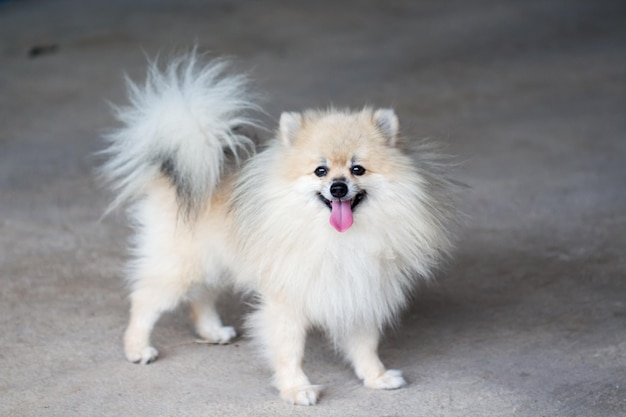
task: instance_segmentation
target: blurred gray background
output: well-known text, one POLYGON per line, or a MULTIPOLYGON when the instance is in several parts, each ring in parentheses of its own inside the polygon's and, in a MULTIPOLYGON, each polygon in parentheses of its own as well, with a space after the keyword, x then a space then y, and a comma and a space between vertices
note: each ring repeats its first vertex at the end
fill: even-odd
MULTIPOLYGON (((626 416, 626 2, 605 0, 339 1, 104 1, 0 1, 0 416, 453 416, 626 416), (273 128, 280 111, 328 106, 394 106, 408 136, 437 138, 462 162, 454 175, 470 186, 459 203, 469 217, 454 260, 433 286, 422 288, 398 329, 389 332, 380 352, 388 366, 403 369, 410 385, 399 391, 377 392, 365 389, 319 334, 310 336, 305 366, 313 381, 326 386, 320 404, 311 409, 284 404, 269 385, 270 374, 245 336, 227 347, 195 344, 185 307, 161 319, 153 337, 163 356, 147 368, 126 363, 120 341, 127 321, 128 300, 121 271, 128 233, 122 213, 99 220, 110 197, 92 177, 103 132, 115 125, 107 102, 124 103, 123 73, 141 80, 148 58, 197 45, 203 51, 234 56, 238 67, 253 74, 273 128)), ((240 327, 246 308, 235 294, 222 305, 226 321, 240 327)))

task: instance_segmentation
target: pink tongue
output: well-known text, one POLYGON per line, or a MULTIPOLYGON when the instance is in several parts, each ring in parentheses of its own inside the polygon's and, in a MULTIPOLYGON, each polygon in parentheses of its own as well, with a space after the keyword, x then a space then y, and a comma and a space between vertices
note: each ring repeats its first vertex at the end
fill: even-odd
POLYGON ((342 232, 346 231, 353 223, 353 218, 350 201, 343 201, 333 200, 331 203, 332 207, 331 210, 330 223, 337 231, 342 232))

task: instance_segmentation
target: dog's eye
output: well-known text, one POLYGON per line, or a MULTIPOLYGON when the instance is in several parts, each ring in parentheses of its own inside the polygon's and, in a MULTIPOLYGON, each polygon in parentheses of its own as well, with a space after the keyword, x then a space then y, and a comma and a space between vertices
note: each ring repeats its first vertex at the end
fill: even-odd
POLYGON ((326 176, 328 172, 328 168, 327 168, 323 166, 319 166, 314 170, 314 174, 318 177, 321 177, 319 178, 326 176))
POLYGON ((360 176, 364 174, 366 171, 364 167, 360 165, 353 165, 351 169, 351 173, 356 176, 360 176))

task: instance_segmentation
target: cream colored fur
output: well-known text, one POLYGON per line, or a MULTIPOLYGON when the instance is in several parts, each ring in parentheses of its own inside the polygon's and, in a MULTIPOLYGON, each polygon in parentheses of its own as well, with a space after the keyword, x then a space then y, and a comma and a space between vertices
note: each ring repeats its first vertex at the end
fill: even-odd
POLYGON ((214 343, 228 343, 235 335, 234 329, 222 324, 214 304, 221 290, 231 284, 258 295, 259 304, 247 323, 274 372, 274 384, 284 399, 295 404, 311 405, 317 402, 321 388, 310 383, 302 368, 306 335, 311 328, 321 328, 354 367, 356 375, 371 389, 396 389, 406 384, 399 370, 387 370, 376 353, 383 328, 396 322, 398 314, 406 305, 418 280, 428 278, 451 247, 447 227, 451 214, 445 180, 433 174, 436 165, 423 155, 414 160, 402 145, 395 113, 390 109, 356 111, 334 110, 283 114, 276 137, 265 150, 251 157, 232 175, 226 175, 223 147, 238 148, 249 144, 247 139, 232 132, 236 126, 250 123, 244 112, 255 107, 247 97, 243 77, 224 74, 222 64, 199 66, 195 54, 176 61, 162 72, 152 67, 147 88, 131 85, 132 105, 119 113, 125 125, 110 135, 109 160, 102 173, 119 193, 113 204, 130 201, 129 216, 136 230, 128 272, 131 289, 131 317, 125 336, 125 352, 129 361, 145 364, 157 359, 157 351, 150 343, 150 334, 160 315, 185 300, 190 302, 198 335, 214 343), (362 199, 353 209, 354 223, 342 234, 329 225, 330 201, 336 199, 331 187, 338 182, 345 183, 346 201, 362 199), (173 106, 176 117, 159 117, 160 112, 173 106), (322 165, 326 171, 322 177, 314 173, 322 165), (364 174, 354 169, 363 166, 364 174))

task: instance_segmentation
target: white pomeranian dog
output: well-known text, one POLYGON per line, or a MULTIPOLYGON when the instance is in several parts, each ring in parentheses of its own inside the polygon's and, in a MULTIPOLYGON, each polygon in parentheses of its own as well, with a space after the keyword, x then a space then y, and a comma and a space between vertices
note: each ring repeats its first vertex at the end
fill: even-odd
POLYGON ((400 371, 386 369, 377 353, 381 332, 398 318, 418 281, 429 278, 451 248, 449 225, 453 216, 448 181, 440 174, 441 168, 429 147, 409 153, 407 141, 400 137, 397 115, 392 109, 334 110, 282 113, 275 137, 259 153, 241 128, 258 127, 249 114, 260 110, 251 98, 246 76, 229 74, 226 61, 218 60, 203 63, 194 51, 170 62, 162 69, 152 62, 144 85, 128 82, 130 105, 115 109, 122 126, 108 135, 107 159, 100 170, 116 195, 110 210, 127 203, 130 220, 135 230, 127 273, 131 289, 130 321, 124 339, 126 357, 131 362, 147 364, 157 359, 157 351, 150 343, 150 333, 162 313, 175 308, 182 301, 189 301, 197 334, 211 343, 228 344, 236 335, 234 328, 223 325, 214 304, 221 291, 231 284, 257 295, 258 306, 248 319, 251 334, 261 345, 274 374, 273 381, 282 398, 294 404, 311 405, 319 399, 320 387, 310 383, 302 368, 307 332, 314 327, 325 331, 336 349, 343 353, 367 388, 395 389, 406 385, 400 371))

